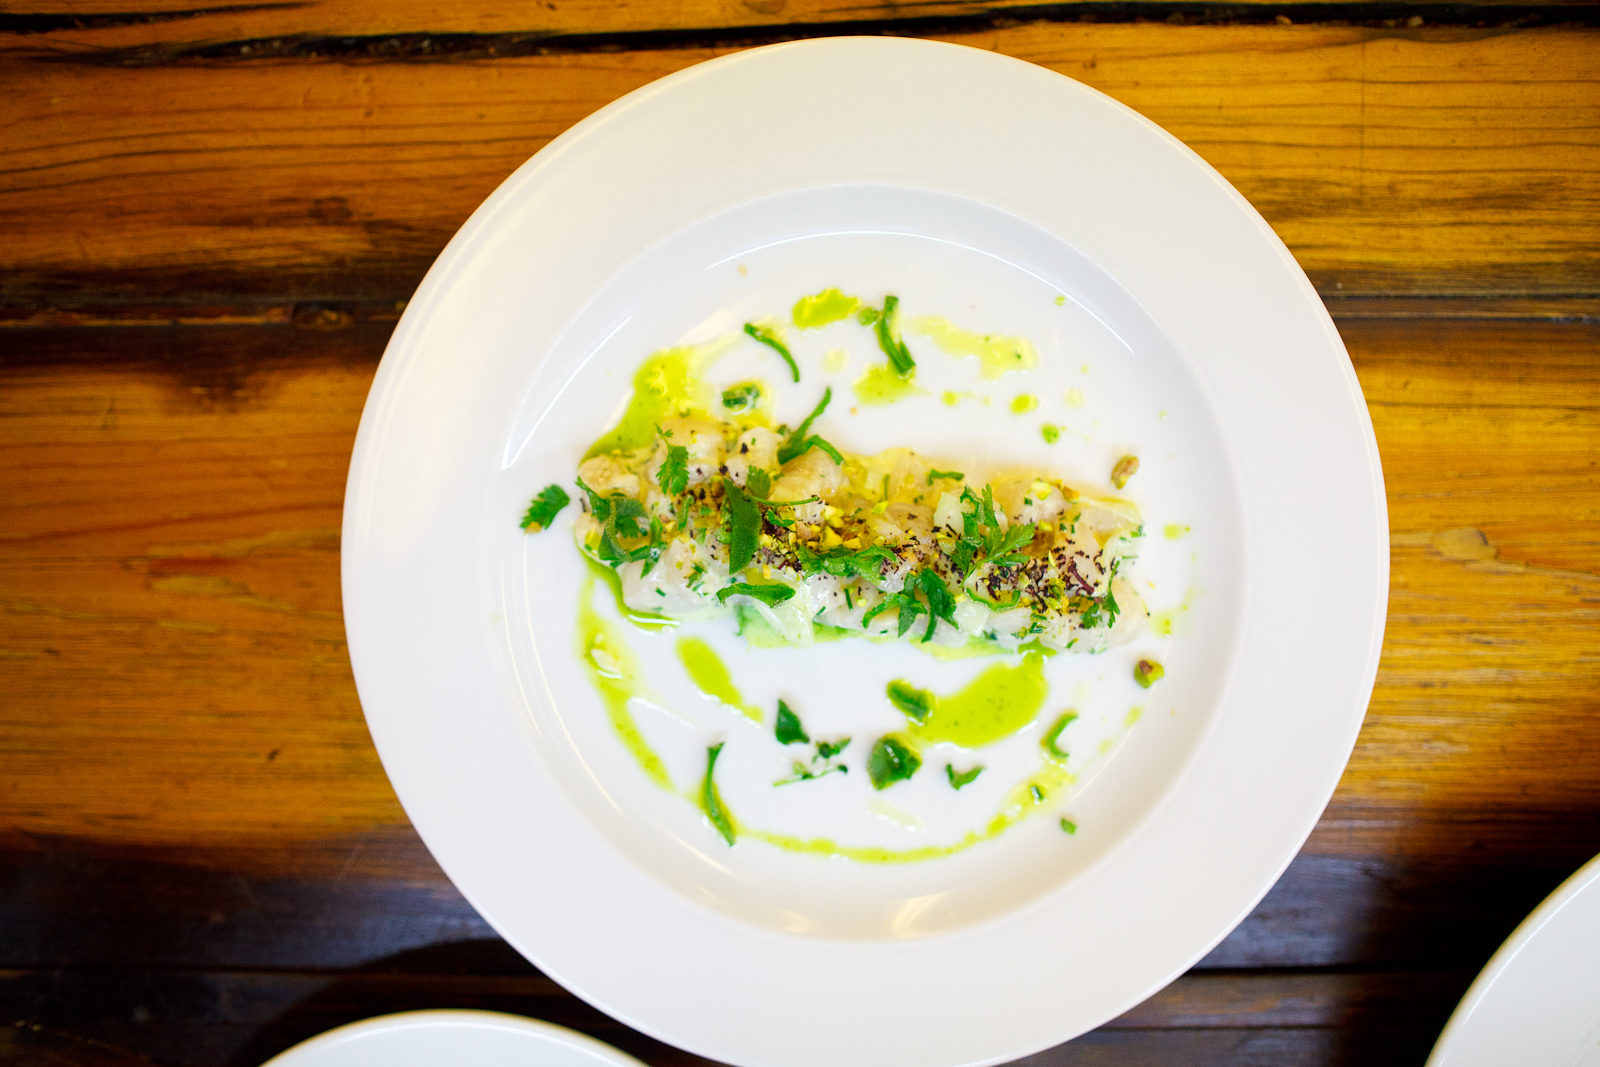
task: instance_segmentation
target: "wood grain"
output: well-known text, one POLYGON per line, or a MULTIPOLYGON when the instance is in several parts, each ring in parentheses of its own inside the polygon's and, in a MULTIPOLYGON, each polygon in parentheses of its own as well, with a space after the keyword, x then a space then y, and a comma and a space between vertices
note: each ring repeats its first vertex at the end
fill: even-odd
MULTIPOLYGON (((445 62, 264 59, 119 66, 92 52, 54 54, 32 37, 12 37, 0 59, 8 152, 0 163, 0 303, 236 300, 249 293, 310 300, 405 298, 454 229, 511 170, 572 123, 634 88, 722 51, 698 48, 445 62)), ((1325 292, 1595 294, 1600 289, 1600 94, 1590 73, 1600 65, 1600 32, 1581 29, 1495 31, 1279 26, 1088 25, 1056 23, 988 30, 948 38, 1010 54, 1073 76, 1136 108, 1193 146, 1261 210, 1325 292)))
MULTIPOLYGON (((402 37, 424 54, 434 44, 443 52, 457 36, 500 37, 504 46, 562 38, 675 33, 795 31, 804 26, 851 29, 922 28, 941 23, 1076 17, 1079 11, 1102 21, 1161 20, 1178 11, 1192 20, 1314 20, 1349 14, 1393 27, 1406 25, 1412 14, 1358 0, 1330 0, 1314 5, 1267 0, 1238 0, 1221 10, 1190 3, 1119 4, 1085 0, 1048 4, 1002 0, 926 0, 915 4, 842 2, 838 0, 691 0, 669 5, 572 0, 528 4, 494 0, 442 4, 439 0, 325 0, 198 5, 191 0, 148 0, 135 6, 117 0, 36 0, 8 13, 0 28, 29 34, 36 46, 62 50, 159 49, 168 55, 225 42, 297 42, 305 39, 360 38, 364 45, 382 44, 383 37, 402 37)), ((1408 5, 1419 22, 1476 25, 1554 17, 1578 8, 1585 0, 1558 0, 1538 5, 1493 2, 1463 6, 1450 0, 1421 0, 1408 5)))

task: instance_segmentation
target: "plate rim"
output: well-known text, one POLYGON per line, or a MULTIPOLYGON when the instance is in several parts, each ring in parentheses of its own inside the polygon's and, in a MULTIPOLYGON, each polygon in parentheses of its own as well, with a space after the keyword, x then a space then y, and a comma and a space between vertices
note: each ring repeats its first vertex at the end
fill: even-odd
POLYGON ((480 1029, 488 1027, 521 1033, 547 1041, 577 1047, 597 1056, 616 1067, 646 1067, 641 1061, 587 1034, 542 1020, 505 1012, 477 1009, 439 1008, 396 1012, 354 1021, 312 1036, 279 1053, 264 1063, 261 1067, 295 1067, 301 1057, 322 1051, 349 1039, 367 1035, 418 1029, 480 1029))

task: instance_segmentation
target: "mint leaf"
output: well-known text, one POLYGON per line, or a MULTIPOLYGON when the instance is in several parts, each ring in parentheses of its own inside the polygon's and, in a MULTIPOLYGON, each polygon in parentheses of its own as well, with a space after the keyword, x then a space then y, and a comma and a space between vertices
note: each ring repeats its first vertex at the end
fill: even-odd
POLYGON ((727 541, 729 553, 729 574, 737 574, 749 565, 756 549, 761 528, 761 513, 759 508, 736 483, 726 479, 724 483, 728 522, 727 541))
POLYGON ((951 764, 947 764, 946 769, 948 780, 954 789, 959 790, 976 779, 982 772, 984 768, 981 764, 958 774, 951 764))
POLYGON ((775 735, 779 743, 785 745, 797 743, 808 743, 810 739, 797 716, 781 698, 778 702, 775 735))
POLYGON ((728 585, 717 592, 717 599, 724 603, 732 596, 739 595, 747 596, 761 601, 769 606, 774 606, 790 599, 795 595, 795 590, 790 586, 779 584, 766 584, 756 585, 741 582, 728 585))
POLYGON ((891 704, 918 724, 924 724, 936 708, 938 699, 933 693, 915 687, 906 682, 897 680, 889 683, 887 687, 887 695, 891 704))
POLYGON ((552 484, 543 489, 532 501, 519 526, 524 530, 536 533, 548 528, 556 516, 570 501, 568 494, 558 485, 552 484))
POLYGON ((881 790, 899 781, 907 780, 920 768, 922 761, 915 751, 894 735, 887 735, 876 742, 869 755, 867 767, 869 777, 875 789, 881 790))

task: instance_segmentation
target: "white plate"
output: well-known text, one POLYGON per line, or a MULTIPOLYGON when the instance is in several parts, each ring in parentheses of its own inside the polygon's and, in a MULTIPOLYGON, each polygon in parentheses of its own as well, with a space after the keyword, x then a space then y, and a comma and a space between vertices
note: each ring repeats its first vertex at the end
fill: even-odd
MULTIPOLYGON (((1362 720, 1381 645, 1389 559, 1381 471, 1361 391, 1327 313, 1288 252, 1246 202, 1188 149, 1123 106, 1042 68, 973 49, 903 39, 821 40, 744 52, 679 73, 614 103, 553 142, 484 203, 436 263, 394 334, 364 412, 346 500, 344 590, 351 659, 374 741, 407 812, 449 876, 510 943, 574 992, 642 1031, 731 1064, 978 1064, 1016 1058, 1092 1029, 1162 987, 1220 940, 1264 894, 1304 840, 1336 783, 1362 720), (688 800, 650 785, 612 731, 574 651, 575 609, 585 573, 565 532, 522 536, 515 523, 532 492, 570 476, 651 350, 720 336, 826 285, 901 296, 908 312, 940 312, 971 328, 1030 336, 1045 357, 1039 371, 989 384, 909 334, 921 381, 994 398, 945 408, 935 395, 852 417, 848 381, 873 355, 864 330, 800 344, 803 383, 780 382, 754 342, 728 352, 717 373, 764 371, 792 422, 831 381, 837 398, 820 430, 853 452, 906 443, 931 455, 1037 462, 1097 484, 1124 450, 1143 461, 1130 487, 1150 530, 1135 573, 1148 602, 1184 614, 1186 631, 1096 657, 1057 656, 1049 666, 1053 707, 1080 706, 1071 747, 1089 754, 1076 790, 1050 799, 1050 814, 957 856, 917 864, 873 865, 795 855, 748 841, 728 850, 688 800), (1161 657, 1169 675, 1146 695, 1128 681, 1137 655, 1161 657), (828 344, 851 347, 852 370, 829 378, 820 362, 828 344), (1024 390, 1045 402, 1025 419, 1004 403, 1024 390), (1077 431, 1046 446, 1039 421, 1077 431), (1173 542, 1158 533, 1169 522, 1194 531, 1173 542), (1058 811, 1081 828, 1070 838, 1055 826, 1058 811)), ((695 628, 721 651, 750 700, 792 699, 820 735, 859 735, 857 774, 773 792, 759 760, 776 758, 770 736, 692 695, 664 637, 629 635, 671 715, 637 716, 678 790, 691 789, 711 740, 729 743, 718 781, 742 821, 881 847, 948 842, 972 815, 931 772, 883 796, 919 818, 921 829, 870 817, 858 759, 898 714, 870 696, 897 675, 948 691, 978 669, 976 661, 934 662, 912 648, 841 642, 805 651, 745 650, 726 623, 695 628)), ((1016 750, 1037 751, 1039 723, 1016 750)))
POLYGON ((401 1013, 364 1020, 323 1033, 279 1054, 262 1067, 453 1067, 469 1063, 473 1067, 642 1067, 639 1061, 592 1038, 552 1024, 503 1013, 465 1010, 436 1010, 401 1013))
POLYGON ((1513 1063, 1530 1067, 1600 1067, 1600 856, 1576 872, 1522 922, 1480 973, 1445 1027, 1429 1059, 1427 1067, 1494 1067, 1513 1063))

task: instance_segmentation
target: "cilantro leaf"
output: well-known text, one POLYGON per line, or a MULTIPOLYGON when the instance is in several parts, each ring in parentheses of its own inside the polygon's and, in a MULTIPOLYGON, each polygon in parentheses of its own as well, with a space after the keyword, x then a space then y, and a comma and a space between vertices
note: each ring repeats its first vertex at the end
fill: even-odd
POLYGON ((558 513, 570 502, 570 497, 560 486, 553 484, 543 489, 532 501, 520 525, 521 529, 533 532, 539 532, 549 527, 558 513))
POLYGON ((667 456, 657 474, 658 480, 662 487, 669 495, 676 496, 687 491, 689 478, 688 463, 688 450, 686 446, 668 445, 667 456))
POLYGON ((979 765, 958 774, 951 764, 946 764, 946 770, 948 779, 950 784, 954 789, 959 790, 976 779, 984 769, 983 765, 979 765))
POLYGON ((794 588, 780 584, 764 584, 758 585, 740 582, 731 584, 719 590, 716 595, 719 601, 725 603, 731 596, 740 595, 761 601, 769 606, 773 606, 791 599, 795 594, 794 588))
POLYGON ((732 819, 723 804, 713 778, 714 767, 724 743, 720 742, 708 748, 708 762, 701 789, 700 800, 702 809, 713 826, 729 846, 734 846, 736 835, 732 819))
POLYGON ((887 695, 891 704, 918 724, 925 724, 937 706, 937 697, 931 692, 913 687, 909 683, 897 680, 889 683, 887 687, 887 695))
POLYGON ((878 740, 869 754, 867 766, 868 774, 874 788, 881 790, 899 781, 910 779, 921 766, 921 757, 903 741, 894 735, 886 735, 878 740))
POLYGON ((778 353, 788 365, 791 371, 794 382, 798 383, 800 379, 800 373, 797 363, 783 342, 769 328, 756 325, 755 323, 745 323, 744 332, 758 341, 770 347, 778 353))
POLYGON ((780 744, 807 743, 810 739, 797 716, 781 698, 777 705, 775 736, 780 744))

